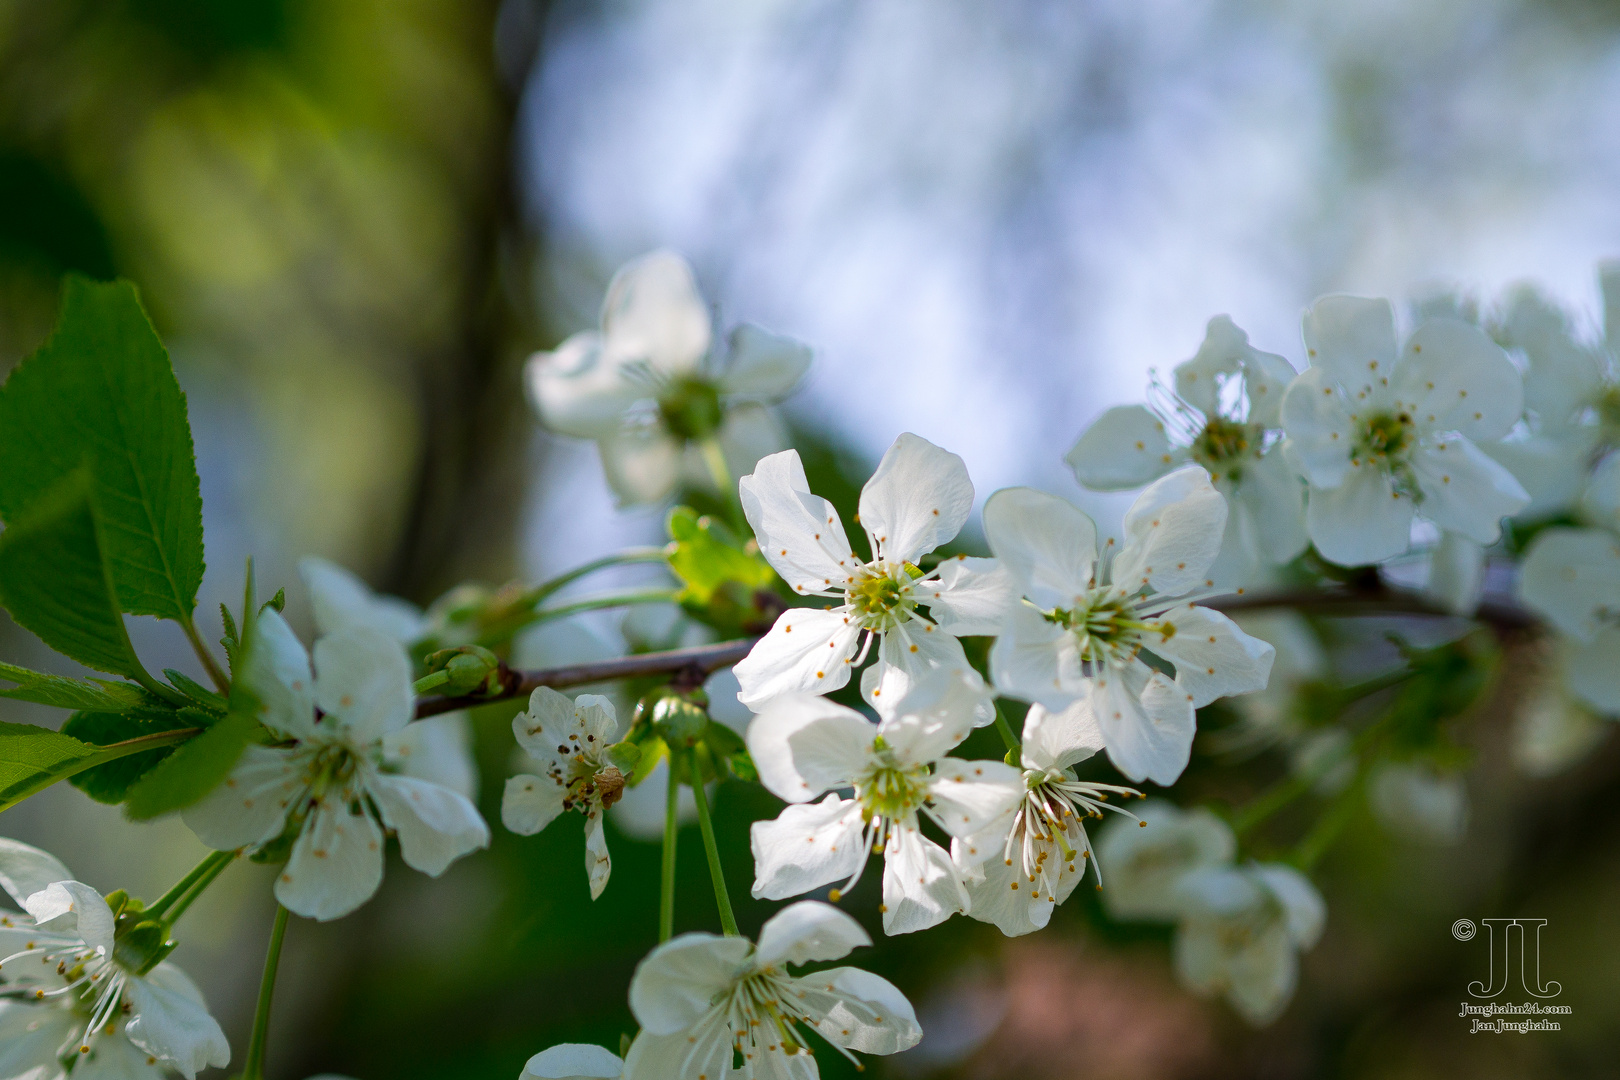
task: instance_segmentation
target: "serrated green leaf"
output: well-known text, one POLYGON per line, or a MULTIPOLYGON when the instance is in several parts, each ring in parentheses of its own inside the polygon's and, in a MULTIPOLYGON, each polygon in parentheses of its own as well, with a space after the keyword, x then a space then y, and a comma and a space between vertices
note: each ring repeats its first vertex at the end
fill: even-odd
POLYGON ((57 782, 91 768, 129 756, 145 753, 155 748, 172 745, 192 736, 191 728, 149 736, 104 747, 98 747, 49 729, 27 724, 0 723, 0 812, 57 782))
POLYGON ((165 668, 163 672, 169 683, 193 701, 217 714, 225 712, 227 708, 226 698, 204 686, 177 670, 165 668))
POLYGON ((97 670, 136 677, 149 686, 150 677, 141 666, 130 643, 102 554, 102 534, 92 502, 90 480, 82 469, 67 476, 29 510, 13 518, 0 538, 0 601, 16 621, 59 652, 97 670))
MULTIPOLYGON (((198 726, 175 712, 165 713, 118 714, 91 712, 77 712, 62 726, 61 733, 95 746, 102 746, 182 728, 198 726)), ((173 747, 164 747, 124 757, 86 769, 69 778, 72 784, 99 802, 114 804, 124 801, 132 785, 174 751, 173 747)))
POLYGON ((147 820, 181 809, 198 801, 226 778, 261 727, 251 714, 233 712, 178 749, 141 778, 129 789, 125 812, 134 820, 147 820))
POLYGON ((0 680, 16 683, 15 687, 0 690, 0 697, 75 710, 117 712, 151 706, 157 707, 162 704, 136 685, 102 680, 74 678, 37 672, 0 661, 0 680))
POLYGON ((204 569, 200 490, 185 400, 165 350, 143 311, 134 286, 127 282, 101 283, 71 275, 65 283, 60 319, 50 339, 11 373, 0 393, 0 514, 9 524, 85 463, 94 480, 95 503, 103 523, 103 548, 121 611, 183 620, 191 614, 204 569))

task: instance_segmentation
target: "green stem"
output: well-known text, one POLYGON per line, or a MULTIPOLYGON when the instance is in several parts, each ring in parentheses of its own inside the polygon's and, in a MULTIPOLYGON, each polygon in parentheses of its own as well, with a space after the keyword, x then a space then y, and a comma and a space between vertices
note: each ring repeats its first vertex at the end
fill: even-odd
POLYGON ((585 598, 535 612, 531 622, 538 623, 588 611, 650 603, 677 603, 678 591, 666 588, 635 590, 585 598))
POLYGON ((236 857, 236 852, 226 852, 212 851, 146 910, 147 916, 154 919, 162 919, 169 909, 198 882, 206 877, 211 881, 214 874, 216 865, 221 868, 236 857))
POLYGON ((286 908, 278 904, 266 957, 246 1060, 241 1080, 263 1080, 266 1046, 272 999, 282 945, 290 913, 286 908))
POLYGON ((536 605, 569 584, 599 570, 621 565, 630 565, 644 563, 663 563, 667 557, 663 547, 637 547, 593 560, 535 586, 525 599, 530 605, 536 605))
POLYGON ((712 435, 700 441, 700 449, 707 469, 726 505, 733 524, 740 528, 746 528, 746 521, 741 509, 738 486, 732 475, 723 450, 716 436, 712 435))
POLYGON ((698 762, 698 752, 694 748, 689 754, 689 764, 693 782, 692 786, 699 824, 714 890, 722 928, 727 936, 738 936, 739 932, 732 909, 724 877, 698 762))
POLYGON ((661 943, 670 939, 673 934, 675 880, 678 824, 678 797, 680 786, 675 778, 673 764, 671 759, 666 800, 666 818, 664 826, 661 869, 659 919, 659 939, 661 943))
POLYGON ((222 694, 229 694, 230 680, 206 646, 199 633, 192 618, 188 615, 179 622, 193 649, 216 688, 222 694))
POLYGON ((1002 712, 999 703, 995 706, 995 726, 1003 741, 1010 757, 1018 755, 1021 751, 1021 745, 1002 712))
POLYGON ((1355 795, 1360 791, 1364 769, 1360 769, 1355 779, 1339 797, 1336 803, 1317 822, 1297 846, 1288 861, 1303 873, 1309 873, 1320 858, 1330 848, 1349 821, 1356 806, 1355 795))
POLYGON ((177 922, 191 905, 235 859, 241 852, 218 853, 227 857, 217 861, 213 867, 197 881, 193 888, 177 901, 170 912, 167 920, 171 925, 177 922))

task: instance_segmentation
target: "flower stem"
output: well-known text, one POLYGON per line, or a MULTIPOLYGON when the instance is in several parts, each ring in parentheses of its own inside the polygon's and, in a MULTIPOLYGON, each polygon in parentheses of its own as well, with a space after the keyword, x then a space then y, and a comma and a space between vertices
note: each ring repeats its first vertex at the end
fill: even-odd
POLYGON ((673 765, 671 760, 666 799, 666 818, 664 826, 661 869, 659 919, 659 940, 662 944, 673 936, 674 898, 678 824, 678 795, 680 786, 675 779, 673 765))
MULTIPOLYGON (((146 917, 162 920, 169 911, 200 883, 201 887, 196 890, 197 895, 208 886, 223 868, 236 858, 238 853, 234 851, 224 852, 212 851, 146 910, 146 917)), ((191 901, 187 898, 179 910, 170 921, 174 921, 191 901)))
POLYGON ((167 921, 171 924, 176 923, 191 905, 235 859, 241 852, 216 853, 227 857, 216 861, 213 867, 199 879, 193 888, 176 902, 170 913, 167 921))
POLYGON ((706 467, 724 501, 734 525, 740 528, 746 528, 746 520, 741 510, 737 484, 726 461, 725 455, 717 437, 712 435, 700 441, 700 447, 706 467))
POLYGON ((698 754, 695 748, 689 753, 689 762, 692 779, 692 785, 699 823, 723 932, 730 936, 737 936, 739 932, 728 895, 700 771, 698 767, 698 754))
POLYGON ((1013 759, 1021 752, 1021 745, 1005 717, 998 702, 995 706, 995 726, 1007 749, 1010 764, 1017 764, 1013 759))
POLYGON ((543 622, 587 611, 649 603, 675 603, 678 595, 676 590, 665 588, 626 591, 585 598, 535 612, 532 622, 543 622))
POLYGON ((192 618, 188 615, 179 622, 198 658, 217 690, 222 694, 228 694, 230 689, 230 680, 202 639, 192 618))
POLYGON ((267 952, 264 972, 262 977, 246 1061, 241 1080, 263 1080, 266 1045, 271 1006, 281 950, 290 913, 286 908, 278 904, 267 952))

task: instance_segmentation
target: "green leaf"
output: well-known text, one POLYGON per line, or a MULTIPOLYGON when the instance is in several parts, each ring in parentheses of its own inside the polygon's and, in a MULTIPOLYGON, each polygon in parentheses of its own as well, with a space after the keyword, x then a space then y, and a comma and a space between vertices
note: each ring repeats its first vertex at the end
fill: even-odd
POLYGON ((10 524, 85 463, 94 479, 94 500, 103 522, 103 548, 121 611, 177 619, 189 617, 204 570, 201 498, 185 401, 164 348, 145 315, 134 286, 127 282, 98 283, 74 275, 66 279, 59 323, 48 341, 14 370, 0 391, 0 515, 10 524))
POLYGON ((74 678, 37 672, 0 661, 0 679, 19 684, 11 689, 0 689, 0 697, 69 709, 115 712, 160 705, 158 701, 136 685, 103 680, 74 678))
POLYGON ((146 820, 181 809, 200 800, 226 778, 262 726, 250 713, 233 712, 198 736, 187 742, 145 774, 128 791, 126 813, 134 820, 146 820))
POLYGON ((678 506, 672 510, 667 521, 668 533, 673 541, 668 559, 671 570, 684 582, 681 601, 707 605, 717 589, 727 582, 736 582, 750 589, 770 588, 775 580, 775 571, 755 552, 751 552, 714 518, 700 515, 690 507, 678 506))
POLYGON ((0 812, 5 810, 55 783, 88 769, 128 756, 144 753, 156 747, 172 745, 190 737, 190 730, 153 735, 104 747, 96 747, 64 734, 33 725, 0 723, 0 812))
POLYGON ((27 511, 14 517, 0 538, 0 601, 19 624, 31 631, 60 653, 98 670, 135 677, 147 686, 151 682, 132 649, 102 553, 102 534, 92 502, 89 477, 82 470, 69 475, 27 511))
MULTIPOLYGON (((132 714, 77 712, 62 726, 61 733, 96 746, 103 746, 168 731, 198 726, 178 713, 172 711, 132 714)), ((124 801, 132 785, 175 750, 166 746, 127 756, 89 768, 71 777, 69 781, 96 801, 115 804, 124 801)))

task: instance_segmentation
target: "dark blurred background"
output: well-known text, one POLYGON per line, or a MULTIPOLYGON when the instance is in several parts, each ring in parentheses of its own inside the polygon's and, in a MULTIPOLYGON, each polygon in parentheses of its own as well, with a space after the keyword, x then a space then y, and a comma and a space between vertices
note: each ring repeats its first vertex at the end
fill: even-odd
MULTIPOLYGON (((523 357, 593 323, 602 288, 619 262, 658 245, 686 251, 725 322, 745 317, 812 343, 818 365, 789 410, 816 487, 851 512, 857 486, 894 434, 911 429, 964 455, 981 491, 1030 482, 1116 517, 1122 502, 1080 492, 1060 458, 1085 423, 1194 351, 1208 316, 1227 311, 1264 347, 1303 364, 1296 320, 1312 296, 1337 289, 1407 298, 1454 285, 1485 299, 1526 276, 1585 313, 1597 310, 1591 265, 1620 248, 1620 6, 1588 0, 1377 0, 1344 6, 1260 0, 829 2, 810 0, 438 0, 0 0, 0 366, 17 362, 49 333, 64 271, 133 278, 172 351, 191 404, 208 521, 207 609, 236 592, 247 553, 308 631, 294 560, 320 553, 421 604, 461 580, 535 579, 621 545, 658 539, 659 510, 614 511, 591 446, 539 434, 521 398, 523 357)), ((1360 813, 1318 869, 1330 920, 1284 1019, 1261 1033, 1174 985, 1165 930, 1110 925, 1085 887, 1042 934, 1014 941, 970 920, 880 943, 858 960, 907 990, 929 1035, 915 1052, 867 1064, 871 1075, 1052 1078, 1612 1076, 1620 1042, 1620 747, 1610 737, 1581 765, 1548 780, 1515 769, 1508 735, 1535 646, 1509 642, 1498 682, 1458 727, 1471 752, 1469 826, 1459 842, 1438 845, 1360 813), (1546 916, 1542 968, 1574 1010, 1556 1035, 1468 1036, 1456 1004, 1484 969, 1483 948, 1451 938, 1454 920, 1546 916)), ((515 1076, 530 1053, 570 1038, 619 1046, 630 969, 655 939, 656 845, 613 834, 613 883, 595 905, 587 898, 579 832, 565 821, 535 839, 496 831, 494 847, 432 882, 393 862, 380 898, 340 923, 291 928, 269 1065, 284 1080, 332 1070, 365 1080, 515 1076)), ((63 785, 7 814, 4 832, 50 848, 92 885, 157 895, 203 851, 177 820, 139 828, 63 785)), ((199 979, 241 1057, 271 914, 267 874, 246 866, 229 872, 188 917, 177 960, 199 979)), ((1276 753, 1233 764, 1199 752, 1176 798, 1237 802, 1287 768, 1276 753)), ((736 897, 748 894, 747 822, 778 809, 760 790, 726 786, 715 796, 736 897)), ((476 716, 485 815, 497 822, 501 779, 512 771, 507 709, 476 716)), ((690 828, 683 835, 677 928, 715 928, 700 850, 690 828)), ((177 630, 139 626, 150 667, 191 665, 177 630)), ((6 624, 0 654, 45 667, 44 648, 6 624)), ((845 902, 875 930, 877 874, 845 902)), ((6 702, 0 717, 55 722, 48 712, 6 702)), ((1279 846, 1309 824, 1308 816, 1276 823, 1279 846)), ((745 930, 775 907, 743 903, 745 930)), ((822 1054, 823 1075, 846 1076, 843 1059, 822 1054)), ((964 752, 1001 756, 983 732, 964 752)))

